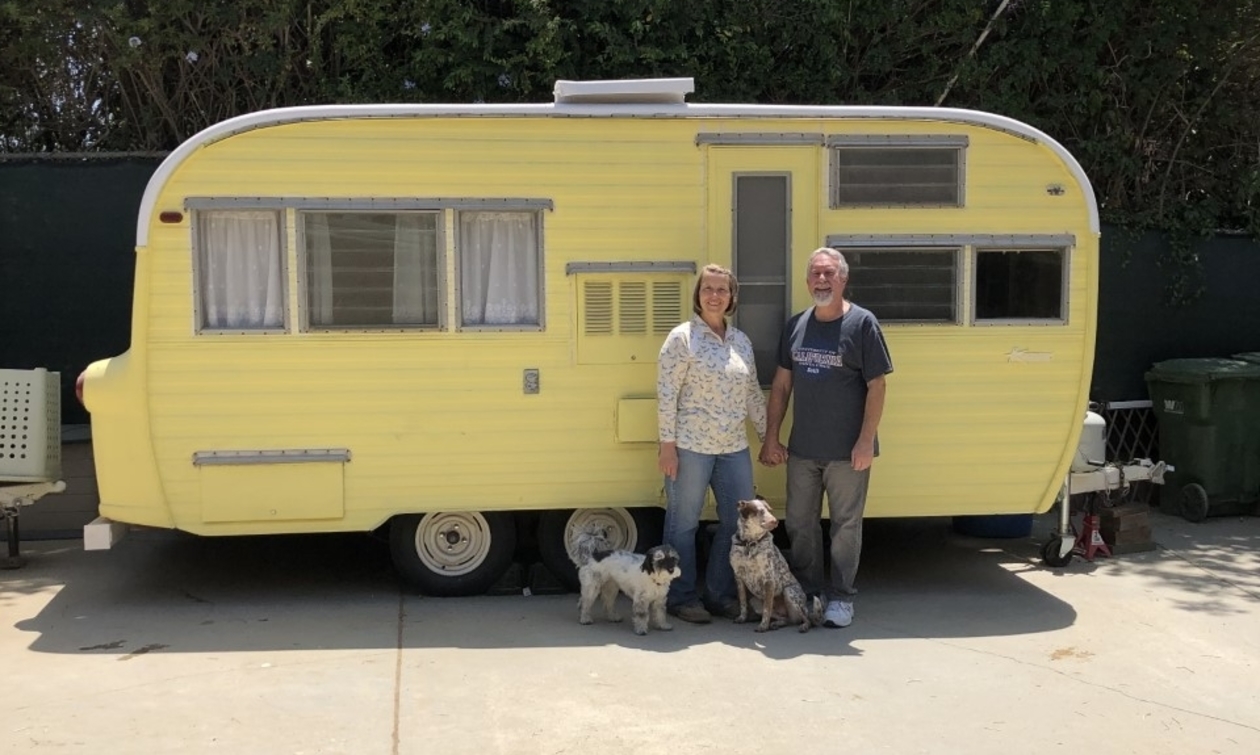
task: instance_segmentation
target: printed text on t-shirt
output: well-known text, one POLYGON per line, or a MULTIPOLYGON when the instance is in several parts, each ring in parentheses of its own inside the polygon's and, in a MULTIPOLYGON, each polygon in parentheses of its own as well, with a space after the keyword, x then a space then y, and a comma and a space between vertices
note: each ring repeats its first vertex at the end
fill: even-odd
POLYGON ((829 352, 806 348, 797 348, 792 351, 792 359, 809 374, 818 374, 822 368, 831 368, 843 366, 843 354, 829 352))

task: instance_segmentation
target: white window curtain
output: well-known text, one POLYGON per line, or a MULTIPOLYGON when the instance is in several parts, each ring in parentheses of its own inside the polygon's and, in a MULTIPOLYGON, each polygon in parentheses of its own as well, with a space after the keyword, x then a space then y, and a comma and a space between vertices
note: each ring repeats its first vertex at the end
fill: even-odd
POLYGON ((199 214, 200 242, 200 276, 199 281, 203 329, 267 329, 284 327, 285 298, 281 259, 280 214, 274 211, 205 211, 199 214))
POLYGON ((328 218, 322 214, 304 214, 304 229, 308 254, 307 275, 309 276, 307 305, 311 324, 320 325, 332 324, 333 318, 333 283, 331 242, 328 218))
POLYGON ((436 216, 411 213, 397 215, 394 238, 393 324, 438 324, 438 285, 436 216))
POLYGON ((460 214, 459 248, 462 322, 467 325, 510 325, 540 324, 539 280, 540 270, 536 213, 464 212, 460 214))

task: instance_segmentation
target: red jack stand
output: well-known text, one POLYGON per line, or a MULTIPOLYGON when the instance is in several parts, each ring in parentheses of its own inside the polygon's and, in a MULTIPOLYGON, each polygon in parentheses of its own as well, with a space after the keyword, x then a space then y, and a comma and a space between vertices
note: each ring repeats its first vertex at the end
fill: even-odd
POLYGON ((1074 551, 1080 554, 1088 561, 1092 562, 1096 553, 1101 552, 1103 556, 1111 557, 1112 553, 1102 537, 1099 526, 1101 518, 1097 515, 1087 513, 1083 518, 1082 527, 1075 544, 1074 551))

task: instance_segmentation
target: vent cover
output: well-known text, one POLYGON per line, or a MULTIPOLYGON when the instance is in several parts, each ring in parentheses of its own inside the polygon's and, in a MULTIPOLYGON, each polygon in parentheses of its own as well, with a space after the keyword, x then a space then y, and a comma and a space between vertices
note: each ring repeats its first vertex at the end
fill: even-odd
POLYGON ((621 279, 602 276, 579 276, 579 362, 600 364, 654 361, 666 334, 687 318, 684 298, 688 289, 682 275, 670 275, 668 280, 652 280, 639 276, 621 279))

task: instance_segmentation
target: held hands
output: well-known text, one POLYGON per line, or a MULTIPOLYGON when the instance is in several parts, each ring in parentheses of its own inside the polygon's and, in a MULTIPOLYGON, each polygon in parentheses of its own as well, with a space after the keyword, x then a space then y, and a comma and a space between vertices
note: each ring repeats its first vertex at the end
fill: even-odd
POLYGON ((675 443, 661 443, 658 454, 658 467, 661 472, 671 480, 676 480, 678 469, 678 460, 677 451, 675 443))
POLYGON ((770 467, 778 466, 786 461, 788 457, 788 451, 777 439, 771 438, 767 438, 763 443, 762 447, 759 454, 759 462, 764 465, 770 467))

